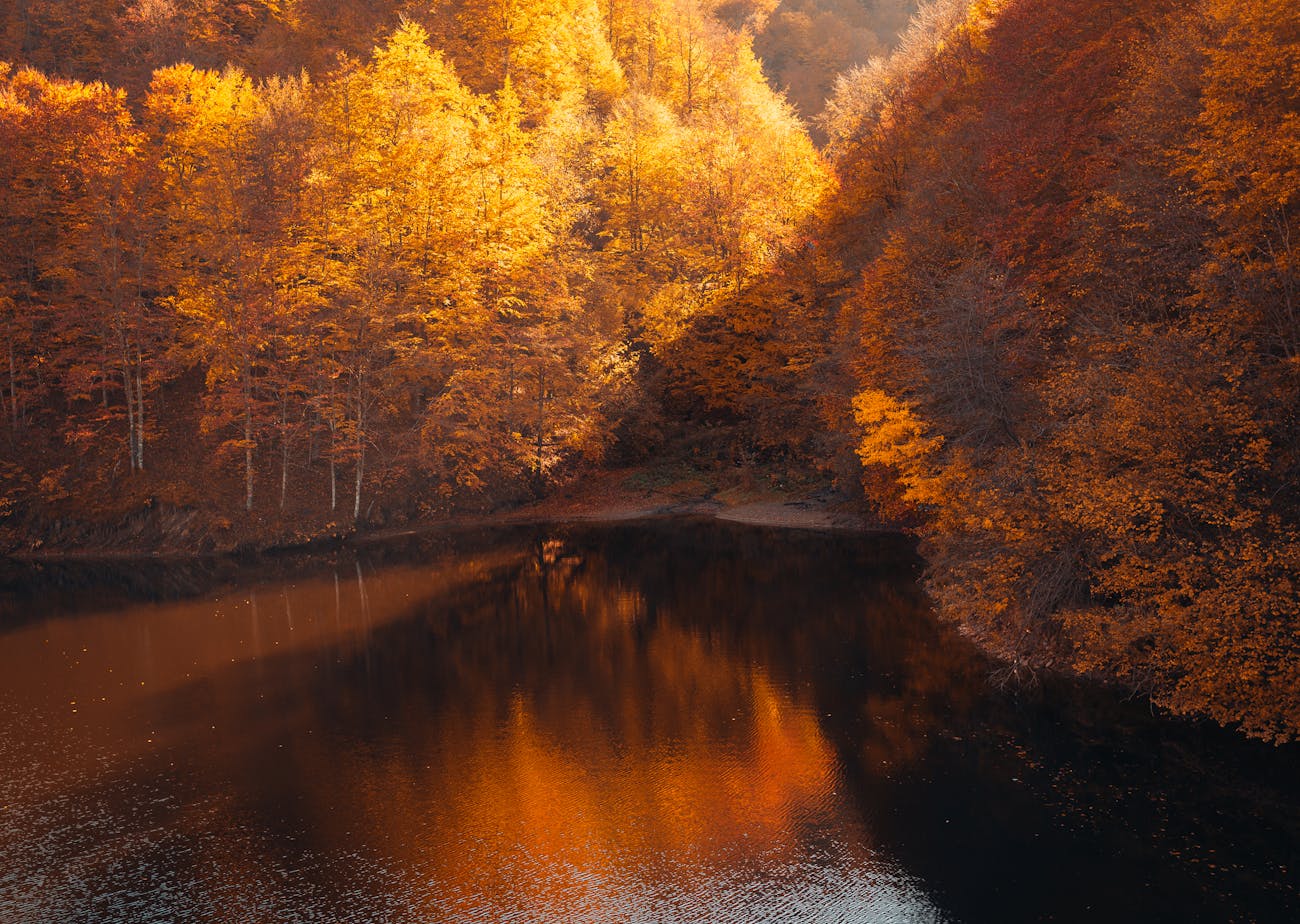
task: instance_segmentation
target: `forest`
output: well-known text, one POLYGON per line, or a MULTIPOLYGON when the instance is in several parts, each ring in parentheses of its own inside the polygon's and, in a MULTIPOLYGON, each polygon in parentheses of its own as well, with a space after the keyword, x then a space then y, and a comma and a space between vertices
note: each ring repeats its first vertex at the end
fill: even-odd
POLYGON ((150 527, 192 537, 196 549, 300 539, 514 503, 602 470, 681 451, 684 435, 710 433, 713 461, 816 474, 857 499, 880 522, 918 535, 935 606, 1002 662, 1009 682, 1061 670, 1118 681, 1173 713, 1207 717, 1276 743, 1300 736, 1300 242, 1300 9, 1290 0, 939 0, 931 3, 745 0, 16 0, 0 16, 0 493, 0 551, 79 546, 98 534, 126 540, 150 527))

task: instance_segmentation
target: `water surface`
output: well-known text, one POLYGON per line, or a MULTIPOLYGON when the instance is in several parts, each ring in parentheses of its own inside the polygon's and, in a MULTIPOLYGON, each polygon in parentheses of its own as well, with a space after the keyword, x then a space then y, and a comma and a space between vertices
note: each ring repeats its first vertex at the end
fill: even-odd
POLYGON ((969 645, 935 622, 917 585, 918 564, 900 541, 672 520, 614 527, 535 528, 254 562, 8 570, 0 603, 0 921, 24 924, 83 922, 818 922, 1299 920, 1300 912, 1300 757, 1205 727, 1162 720, 1112 694, 1065 683, 1001 690, 969 645))

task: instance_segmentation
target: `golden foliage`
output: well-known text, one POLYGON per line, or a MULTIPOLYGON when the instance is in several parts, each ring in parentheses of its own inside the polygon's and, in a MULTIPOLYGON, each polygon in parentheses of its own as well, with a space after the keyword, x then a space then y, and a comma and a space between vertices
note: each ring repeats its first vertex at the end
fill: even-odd
POLYGON ((1293 228, 1300 180, 1298 28, 1295 5, 1268 1, 1185 6, 1151 0, 1101 20, 1089 0, 951 7, 951 21, 891 62, 878 63, 844 81, 829 113, 847 196, 836 219, 846 254, 868 261, 842 324, 860 386, 854 405, 862 462, 890 468, 921 513, 933 594, 945 611, 991 649, 1020 664, 1044 664, 1126 679, 1175 712, 1208 714, 1258 736, 1284 742, 1300 734, 1300 611, 1293 583, 1300 543, 1300 499, 1293 493, 1297 468, 1293 228))

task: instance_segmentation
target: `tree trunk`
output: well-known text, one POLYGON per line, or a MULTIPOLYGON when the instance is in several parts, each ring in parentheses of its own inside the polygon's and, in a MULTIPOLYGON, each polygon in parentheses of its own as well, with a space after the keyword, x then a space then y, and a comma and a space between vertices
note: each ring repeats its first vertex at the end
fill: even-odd
POLYGON ((280 437, 281 445, 281 494, 279 508, 282 512, 285 508, 287 495, 289 452, 289 445, 287 419, 287 396, 282 394, 281 405, 280 437))
POLYGON ((331 376, 329 395, 329 412, 328 423, 330 434, 329 460, 330 476, 331 511, 337 511, 337 451, 338 447, 337 430, 337 421, 335 415, 335 380, 331 376))
POLYGON ((8 343, 9 384, 12 425, 13 430, 16 434, 19 427, 19 418, 16 382, 16 363, 13 337, 10 337, 8 343))
POLYGON ((354 508, 354 521, 359 520, 362 498, 362 494, 364 463, 364 432, 361 421, 358 419, 357 430, 357 441, 356 450, 357 454, 354 508))
POLYGON ((538 373, 538 410, 536 444, 535 472, 538 479, 542 478, 542 470, 544 443, 545 403, 546 403, 544 370, 539 368, 538 373))
POLYGON ((135 381, 136 389, 136 462, 139 470, 144 472, 145 466, 144 457, 145 435, 145 408, 143 398, 143 362, 141 354, 137 351, 137 361, 135 381))
POLYGON ((364 470, 365 438, 365 401, 364 380, 360 376, 357 383, 356 400, 356 472, 354 504, 354 522, 359 520, 361 507, 364 470))
POLYGON ((245 507, 246 511, 251 511, 253 507, 254 476, 253 465, 253 419, 251 397, 246 390, 245 399, 246 404, 244 433, 245 439, 246 496, 245 507))
POLYGON ((124 363, 122 371, 123 385, 125 397, 128 422, 128 445, 130 469, 133 473, 136 469, 136 424, 134 410, 134 402, 132 378, 129 366, 124 363))

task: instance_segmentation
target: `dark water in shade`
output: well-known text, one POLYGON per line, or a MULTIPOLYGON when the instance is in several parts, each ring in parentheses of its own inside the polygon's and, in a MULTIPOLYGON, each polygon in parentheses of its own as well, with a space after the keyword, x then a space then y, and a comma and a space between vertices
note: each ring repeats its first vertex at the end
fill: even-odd
POLYGON ((1249 743, 1217 729, 1155 719, 1146 707, 1070 684, 1007 692, 989 685, 989 669, 962 640, 936 625, 916 585, 916 563, 896 541, 682 521, 607 527, 529 529, 246 564, 9 570, 0 595, 0 923, 102 922, 575 922, 1300 921, 1300 752, 1249 743))

